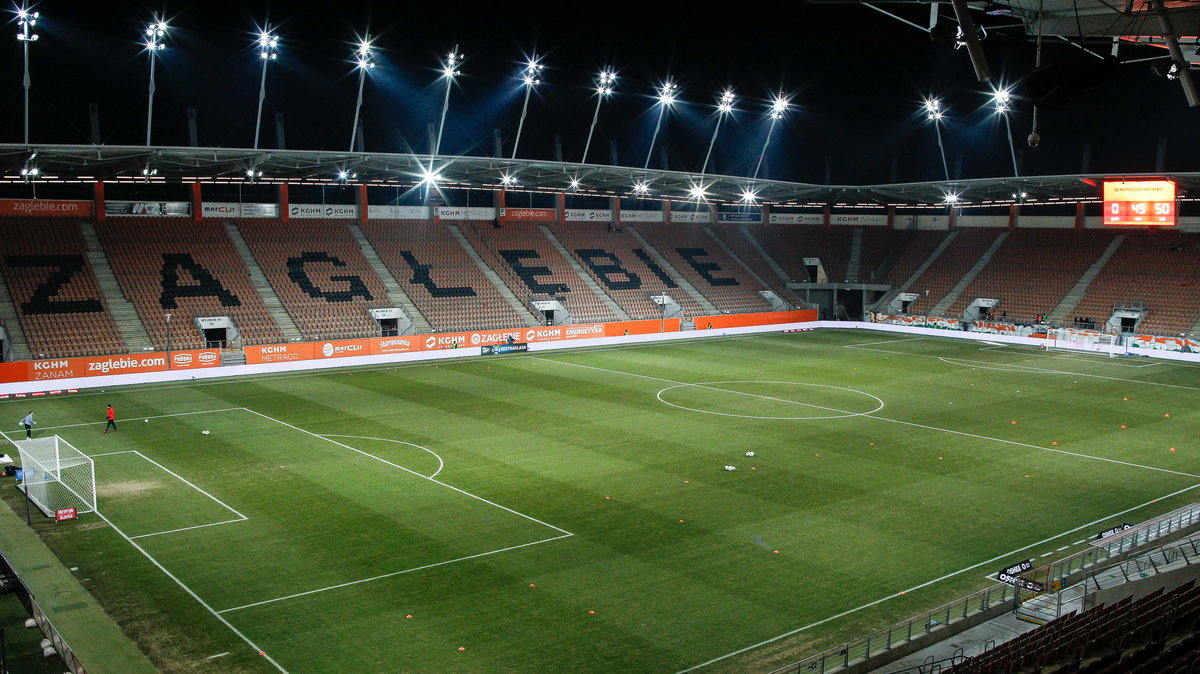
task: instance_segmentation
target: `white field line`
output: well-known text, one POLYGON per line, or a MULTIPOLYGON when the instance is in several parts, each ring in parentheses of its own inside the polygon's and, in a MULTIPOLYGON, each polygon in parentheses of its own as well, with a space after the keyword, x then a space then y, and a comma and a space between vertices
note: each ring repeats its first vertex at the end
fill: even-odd
POLYGON ((569 536, 572 533, 558 527, 461 489, 424 475, 400 465, 337 441, 306 430, 248 408, 239 408, 261 417, 305 434, 312 436, 404 471, 411 474, 513 514, 569 536))
POLYGON ((122 450, 124 451, 119 451, 96 454, 92 454, 86 455, 90 458, 96 458, 115 455, 134 453, 137 451, 135 450, 122 450))
MULTIPOLYGON (((235 407, 227 408, 156 415, 141 417, 132 417, 118 420, 124 422, 185 416, 234 411, 239 411, 244 408, 235 407)), ((80 423, 36 428, 41 431, 45 431, 99 425, 104 424, 103 420, 102 421, 80 423)))
MULTIPOLYGON (((1091 455, 1035 445, 1012 440, 991 437, 878 416, 871 414, 860 415, 860 417, 970 437, 1038 450, 1138 468, 1200 479, 1200 475, 1091 455)), ((541 360, 628 376, 678 384, 684 383, 662 378, 558 360, 543 358, 541 360)), ((709 386, 701 386, 714 390, 757 398, 769 398, 765 396, 709 386)), ((851 415, 851 412, 804 403, 795 402, 797 405, 816 408, 851 415)), ((783 399, 770 398, 782 402, 794 402, 783 399)))
POLYGON ((860 347, 861 350, 907 356, 938 359, 949 364, 960 365, 964 363, 979 369, 989 369, 1024 373, 1053 374, 1092 378, 1137 384, 1189 390, 1200 391, 1200 387, 1189 386, 1108 376, 1093 374, 1041 368, 1026 365, 1014 364, 999 364, 989 361, 975 361, 966 359, 954 358, 948 360, 942 356, 860 347))
POLYGON ((857 344, 845 345, 845 348, 854 348, 884 344, 889 344, 914 341, 921 341, 927 339, 924 337, 911 337, 909 338, 905 338, 863 343, 857 344))
POLYGON ((225 656, 230 654, 230 652, 222 652, 224 653, 220 653, 206 657, 206 659, 211 660, 225 656))
POLYGON ((352 435, 324 434, 317 434, 323 437, 330 437, 351 438, 380 441, 406 445, 420 449, 434 456, 437 460, 439 465, 436 471, 427 477, 435 477, 441 472, 444 467, 444 462, 440 455, 425 447, 416 444, 398 440, 391 439, 352 435))
POLYGON ((204 524, 185 527, 169 530, 131 536, 130 539, 137 539, 197 529, 238 522, 246 521, 250 518, 234 519, 204 524))
POLYGON ((889 595, 757 643, 682 670, 678 674, 695 671, 710 665, 769 644, 851 614, 910 593, 975 569, 995 562, 1032 548, 1139 509, 1197 488, 1200 484, 1196 484, 1079 526, 1042 540, 1002 554, 964 568, 914 586, 895 594, 889 595))
POLYGON ((284 674, 288 671, 261 648, 216 611, 195 592, 167 569, 136 541, 126 534, 102 513, 96 511, 96 515, 103 520, 116 532, 178 586, 231 631, 278 670, 284 674))
POLYGON ((181 481, 228 510, 241 519, 248 519, 246 516, 214 496, 156 461, 135 450, 140 457, 181 481))
POLYGON ((264 600, 244 605, 221 610, 219 613, 226 613, 325 592, 359 584, 366 583, 437 567, 497 554, 566 538, 573 536, 570 532, 562 535, 527 543, 435 563, 338 584, 280 597, 264 600))

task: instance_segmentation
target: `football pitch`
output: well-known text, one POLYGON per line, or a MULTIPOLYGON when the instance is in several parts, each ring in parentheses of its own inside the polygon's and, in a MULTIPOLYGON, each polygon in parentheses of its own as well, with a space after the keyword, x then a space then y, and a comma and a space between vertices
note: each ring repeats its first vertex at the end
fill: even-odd
MULTIPOLYGON (((58 434, 94 458, 99 512, 60 524, 38 517, 34 528, 159 668, 169 671, 324 672, 766 671, 983 587, 998 568, 1029 558, 1042 563, 1070 553, 1112 524, 1135 523, 1200 499, 1200 367, 1139 358, 1109 358, 878 332, 830 330, 505 356, 121 388, 1 403, 13 421, 33 408, 39 435, 58 434), (118 432, 103 434, 103 409, 110 402, 118 412, 118 432)), ((25 514, 20 493, 6 480, 6 505, 25 514)))

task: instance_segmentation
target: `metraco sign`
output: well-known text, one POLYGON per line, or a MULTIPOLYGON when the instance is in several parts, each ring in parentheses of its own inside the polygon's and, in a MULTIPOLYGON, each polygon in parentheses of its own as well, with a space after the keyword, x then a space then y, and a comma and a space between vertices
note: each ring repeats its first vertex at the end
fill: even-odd
POLYGON ((37 216, 93 216, 93 203, 89 201, 80 201, 5 199, 0 199, 0 215, 37 216))
POLYGON ((620 211, 620 220, 624 223, 651 222, 663 222, 664 216, 663 211, 627 210, 620 211))
POLYGON ((247 364, 254 364, 297 361, 314 359, 314 343, 306 342, 304 343, 294 343, 270 345, 256 345, 243 347, 247 364))
MULTIPOLYGON (((37 381, 108 375, 155 372, 168 370, 167 355, 164 351, 140 354, 69 358, 5 363, 0 368, 0 382, 37 381)), ((218 366, 220 362, 219 351, 215 349, 171 351, 171 369, 189 369, 218 366)))
POLYGON ((556 209, 544 209, 526 208, 522 209, 514 208, 502 208, 500 217, 503 222, 538 221, 545 221, 554 220, 556 216, 556 209))
POLYGON ((493 220, 496 216, 496 208, 468 207, 437 207, 435 214, 435 220, 493 220))

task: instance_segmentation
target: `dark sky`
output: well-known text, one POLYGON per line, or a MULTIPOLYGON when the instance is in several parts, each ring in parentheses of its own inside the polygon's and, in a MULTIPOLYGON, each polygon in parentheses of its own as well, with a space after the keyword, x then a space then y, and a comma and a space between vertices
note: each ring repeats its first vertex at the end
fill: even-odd
MULTIPOLYGON (((493 127, 504 134, 504 156, 510 155, 522 104, 517 74, 525 57, 536 52, 546 63, 545 82, 531 98, 518 156, 552 160, 554 134, 561 134, 565 160, 580 160, 595 104, 590 88, 598 68, 609 64, 619 72, 618 94, 603 107, 589 159, 607 164, 610 141, 616 142, 619 164, 643 166, 656 118, 652 88, 669 75, 681 85, 683 103, 666 116, 658 142, 668 148, 669 169, 698 171, 713 130, 713 98, 727 85, 737 89, 739 112, 723 127, 710 166, 710 173, 751 174, 767 133, 766 104, 773 92, 786 91, 796 106, 776 129, 767 158, 766 177, 812 183, 833 183, 868 184, 892 182, 893 159, 900 182, 942 179, 934 129, 917 112, 923 95, 941 94, 951 110, 943 130, 951 171, 961 155, 961 178, 1011 176, 1012 168, 1003 122, 990 112, 987 86, 976 82, 966 51, 933 45, 927 34, 859 6, 782 3, 707 5, 700 3, 363 3, 248 2, 167 3, 172 35, 158 65, 154 144, 187 145, 187 109, 197 110, 200 145, 250 147, 261 66, 251 46, 256 26, 270 19, 284 41, 279 61, 270 68, 261 145, 275 148, 274 112, 284 113, 287 148, 347 150, 357 83, 349 58, 356 36, 369 30, 377 45, 379 66, 368 75, 363 104, 366 150, 374 152, 428 151, 425 126, 437 120, 444 88, 436 69, 440 58, 457 42, 467 59, 451 99, 442 152, 491 155, 493 127)), ((32 142, 88 143, 88 102, 99 104, 103 143, 143 144, 148 63, 138 41, 145 24, 164 5, 44 0, 32 55, 32 142)), ((1033 106, 1020 100, 1011 120, 1024 175, 1078 173, 1084 144, 1091 144, 1091 170, 1115 173, 1154 172, 1159 139, 1166 139, 1166 171, 1197 171, 1199 112, 1187 108, 1179 84, 1154 76, 1142 62, 1120 67, 1114 80, 1081 93, 1060 109, 1041 111, 1039 149, 1025 148, 1033 106)), ((0 139, 21 142, 21 43, 9 38, 0 70, 0 139)), ((1035 46, 1016 31, 992 31, 984 44, 995 78, 1014 83, 1033 67, 1035 46)), ((1086 63, 1091 57, 1067 45, 1050 45, 1044 54, 1047 62, 1086 63)), ((891 5, 920 22, 928 8, 891 5)), ((662 168, 657 149, 650 166, 662 168)))

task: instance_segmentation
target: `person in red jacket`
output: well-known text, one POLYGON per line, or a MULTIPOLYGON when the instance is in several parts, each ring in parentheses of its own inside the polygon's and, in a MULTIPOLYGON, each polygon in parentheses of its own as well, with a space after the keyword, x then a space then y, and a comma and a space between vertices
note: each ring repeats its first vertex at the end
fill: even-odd
POLYGON ((107 433, 110 428, 114 431, 116 430, 115 417, 115 412, 111 404, 108 404, 106 412, 106 421, 107 421, 104 433, 107 433))

